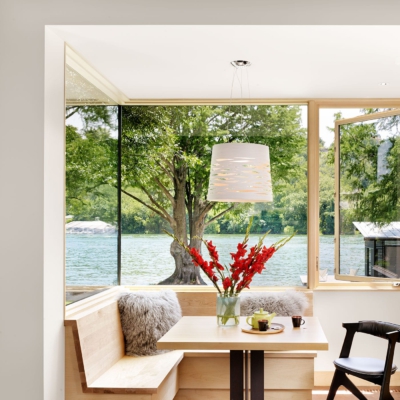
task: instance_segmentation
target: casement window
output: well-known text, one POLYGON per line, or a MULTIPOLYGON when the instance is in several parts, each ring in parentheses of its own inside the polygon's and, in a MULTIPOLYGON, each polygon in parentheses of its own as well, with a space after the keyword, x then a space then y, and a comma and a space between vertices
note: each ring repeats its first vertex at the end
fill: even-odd
POLYGON ((357 116, 353 118, 336 121, 334 153, 335 163, 335 239, 335 272, 337 279, 357 281, 400 280, 400 181, 399 177, 400 169, 400 110, 393 110, 357 116))

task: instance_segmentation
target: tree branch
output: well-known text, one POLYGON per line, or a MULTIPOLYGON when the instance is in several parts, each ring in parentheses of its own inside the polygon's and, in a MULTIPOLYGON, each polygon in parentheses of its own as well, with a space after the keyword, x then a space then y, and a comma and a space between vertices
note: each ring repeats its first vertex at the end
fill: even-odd
MULTIPOLYGON (((146 189, 145 187, 141 186, 140 187, 140 188, 147 196, 151 202, 152 203, 158 208, 159 212, 161 212, 165 217, 171 224, 173 223, 173 219, 165 209, 165 208, 160 205, 146 189)), ((146 205, 147 207, 149 206, 147 205, 146 205)))
POLYGON ((212 121, 221 116, 218 114, 213 115, 215 116, 210 117, 207 121, 207 125, 210 125, 212 121))
POLYGON ((169 215, 168 216, 168 217, 163 214, 163 213, 151 206, 146 203, 139 198, 135 196, 121 188, 121 192, 137 201, 146 207, 154 212, 162 218, 168 222, 171 222, 169 215))
POLYGON ((209 226, 211 223, 221 217, 226 213, 230 211, 234 208, 235 208, 235 205, 232 205, 232 206, 218 214, 207 222, 206 224, 205 222, 205 227, 209 226))
POLYGON ((94 185, 95 186, 87 187, 86 189, 87 193, 88 191, 89 193, 98 188, 101 186, 105 185, 109 185, 109 186, 113 187, 118 190, 118 187, 114 185, 112 185, 105 181, 106 182, 100 182, 94 185))
POLYGON ((175 200, 174 198, 167 189, 157 177, 153 177, 154 180, 164 193, 166 196, 170 201, 173 207, 175 206, 175 200))
MULTIPOLYGON (((78 112, 79 108, 80 107, 75 106, 77 107, 72 107, 75 108, 74 111, 73 111, 69 114, 66 115, 66 120, 76 113, 78 112)), ((68 112, 70 109, 72 108, 68 108, 68 112)))
POLYGON ((87 203, 81 199, 77 197, 73 196, 66 196, 66 200, 76 200, 80 202, 81 204, 85 204, 86 205, 87 203))
POLYGON ((170 172, 172 171, 168 171, 166 167, 165 169, 165 165, 164 167, 159 161, 156 161, 156 162, 159 166, 172 181, 173 181, 174 177, 172 173, 170 172))
POLYGON ((205 218, 205 217, 210 210, 214 207, 215 203, 208 203, 204 208, 202 212, 200 213, 199 217, 200 219, 205 218))
POLYGON ((161 155, 160 154, 160 158, 167 164, 170 169, 170 171, 173 175, 175 169, 173 164, 171 162, 161 155))
POLYGON ((185 185, 186 195, 185 203, 188 210, 189 212, 189 203, 191 208, 192 198, 191 190, 190 177, 190 170, 191 169, 187 168, 187 180, 185 185))

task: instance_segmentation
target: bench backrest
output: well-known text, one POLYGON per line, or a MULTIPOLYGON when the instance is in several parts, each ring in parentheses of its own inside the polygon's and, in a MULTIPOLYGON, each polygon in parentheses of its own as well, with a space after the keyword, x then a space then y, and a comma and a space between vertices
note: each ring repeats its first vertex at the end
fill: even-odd
POLYGON ((65 321, 65 326, 72 328, 73 341, 78 362, 78 367, 81 378, 82 385, 89 385, 93 382, 125 355, 125 349, 117 301, 116 299, 111 299, 106 302, 93 307, 91 310, 76 314, 73 318, 65 321))
MULTIPOLYGON (((181 307, 183 316, 215 316, 216 310, 216 292, 192 292, 187 291, 183 292, 176 292, 181 307)), ((304 313, 304 316, 313 316, 313 291, 303 291, 306 296, 309 304, 307 308, 304 313)))

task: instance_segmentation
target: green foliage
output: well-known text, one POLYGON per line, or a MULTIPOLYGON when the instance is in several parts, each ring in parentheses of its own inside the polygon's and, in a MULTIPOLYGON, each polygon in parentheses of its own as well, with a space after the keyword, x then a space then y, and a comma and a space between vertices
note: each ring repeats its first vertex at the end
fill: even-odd
MULTIPOLYGON (((340 154, 340 228, 341 234, 354 234, 354 228, 353 221, 363 221, 383 224, 398 220, 400 212, 399 196, 400 192, 399 166, 400 154, 400 138, 399 134, 400 120, 399 116, 392 116, 376 121, 355 124, 341 125, 340 154), (379 156, 386 159, 386 171, 379 171, 378 153, 381 146, 387 146, 387 151, 379 156)), ((321 154, 320 176, 321 188, 320 194, 321 200, 321 207, 320 211, 321 221, 320 228, 322 233, 333 233, 334 215, 333 195, 334 179, 333 167, 334 163, 334 156, 333 145, 325 155, 321 154)), ((384 110, 377 109, 363 109, 360 113, 369 114, 384 110)), ((337 113, 334 118, 341 119, 341 114, 337 113)))
POLYGON ((145 107, 124 107, 123 120, 123 153, 124 179, 140 183, 149 183, 147 171, 151 169, 152 175, 164 172, 160 166, 160 156, 187 165, 193 177, 193 182, 200 179, 204 182, 203 189, 207 187, 212 146, 217 143, 237 141, 259 143, 270 146, 271 165, 274 182, 287 181, 289 176, 298 174, 297 165, 299 150, 306 147, 306 133, 300 126, 300 109, 295 106, 248 106, 243 108, 236 106, 196 106, 174 107, 149 106, 145 107))
POLYGON ((330 149, 325 148, 321 142, 320 145, 320 171, 319 175, 320 183, 320 234, 333 235, 334 233, 334 182, 335 184, 333 157, 332 158, 333 150, 333 143, 330 147, 330 149))
MULTIPOLYGON (((165 220, 172 226, 176 223, 173 214, 173 199, 177 194, 179 181, 185 181, 185 200, 189 221, 189 231, 193 233, 193 226, 206 215, 206 232, 236 233, 243 232, 248 222, 247 212, 251 209, 252 205, 240 205, 232 209, 230 204, 207 202, 206 197, 209 176, 212 146, 217 143, 236 142, 249 142, 270 145, 270 154, 273 184, 276 193, 293 188, 293 183, 301 180, 299 187, 306 182, 306 132, 301 127, 299 106, 187 106, 179 107, 157 106, 123 107, 122 166, 123 188, 137 188, 146 196, 139 199, 137 193, 132 196, 146 204, 151 211, 165 220), (214 219, 219 217, 218 226, 214 219)), ((306 211, 307 189, 301 189, 298 193, 282 196, 278 207, 285 208, 289 202, 294 202, 289 220, 301 230, 306 232, 306 222, 302 222, 306 211)), ((256 220, 253 229, 262 230, 265 219, 256 220)), ((277 223, 275 211, 274 231, 281 230, 285 221, 277 223)), ((128 196, 133 194, 128 189, 124 193, 128 196)))
POLYGON ((116 224, 117 220, 118 205, 117 200, 117 189, 108 185, 103 185, 98 187, 94 193, 87 193, 85 197, 75 199, 75 198, 67 200, 67 212, 74 216, 72 220, 83 221, 92 221, 98 218, 102 221, 107 222, 112 224, 116 224))
MULTIPOLYGON (((244 233, 250 216, 255 215, 251 232, 260 233, 270 229, 272 233, 282 233, 287 225, 299 233, 307 233, 307 145, 306 134, 300 123, 300 109, 296 106, 195 106, 175 107, 147 106, 146 107, 123 107, 122 166, 123 189, 122 216, 122 233, 159 233, 165 228, 170 229, 170 221, 164 217, 173 215, 171 197, 176 189, 171 171, 180 171, 186 179, 185 194, 187 212, 194 211, 194 203, 198 202, 205 207, 209 204, 206 200, 212 146, 216 143, 238 141, 261 143, 270 146, 270 151, 274 196, 274 204, 237 204, 228 212, 224 212, 232 205, 215 202, 206 213, 206 233, 244 233)), ((74 215, 76 219, 93 219, 97 217, 110 222, 116 220, 116 170, 117 141, 110 134, 115 108, 105 107, 68 108, 67 113, 79 113, 84 121, 84 131, 79 133, 73 126, 67 126, 67 212, 74 215)), ((332 206, 333 188, 326 191, 323 203, 324 217, 323 233, 330 233, 333 226, 332 206)), ((331 167, 325 162, 327 170, 331 167)))
POLYGON ((74 112, 84 116, 86 129, 81 132, 75 127, 70 125, 66 125, 66 213, 74 216, 74 220, 94 220, 96 217, 106 222, 117 223, 117 150, 118 143, 117 139, 111 137, 110 130, 113 126, 111 124, 111 115, 116 107, 92 107, 81 107, 67 108, 67 116, 74 112))
MULTIPOLYGON (((283 183, 276 192, 274 203, 281 213, 282 225, 283 227, 290 226, 299 234, 307 234, 307 207, 308 196, 307 189, 307 160, 305 154, 297 156, 298 169, 297 174, 290 177, 287 182, 283 183)), ((306 151, 305 147, 302 151, 306 151)))
POLYGON ((287 225, 284 229, 284 233, 288 235, 293 235, 295 231, 294 226, 287 225))
MULTIPOLYGON (((263 210, 260 217, 259 222, 260 230, 261 228, 263 232, 267 229, 271 231, 272 234, 278 234, 283 232, 283 224, 282 211, 276 208, 270 207, 270 209, 263 210)), ((257 222, 255 220, 255 225, 257 222)))
POLYGON ((91 129, 96 129, 102 127, 106 127, 109 129, 114 130, 116 129, 116 125, 117 107, 113 106, 66 106, 66 120, 67 120, 76 114, 79 115, 84 127, 84 131, 91 129))
POLYGON ((370 123, 354 124, 345 125, 341 127, 340 163, 341 193, 341 201, 347 202, 347 209, 343 214, 343 221, 366 221, 380 223, 387 223, 398 220, 400 211, 399 194, 400 182, 399 178, 400 138, 397 128, 399 117, 390 117, 390 118, 370 123), (379 150, 382 145, 388 145, 386 154, 381 155, 381 160, 377 160, 379 150), (379 162, 382 162, 382 155, 386 160, 386 171, 378 170, 379 162), (388 138, 381 137, 384 131, 389 132, 388 138))
MULTIPOLYGON (((122 199, 121 222, 122 232, 124 234, 129 234, 162 233, 165 228, 166 230, 166 225, 164 220, 147 208, 130 197, 124 196, 122 199)), ((140 198, 144 198, 138 189, 129 189, 140 198)))

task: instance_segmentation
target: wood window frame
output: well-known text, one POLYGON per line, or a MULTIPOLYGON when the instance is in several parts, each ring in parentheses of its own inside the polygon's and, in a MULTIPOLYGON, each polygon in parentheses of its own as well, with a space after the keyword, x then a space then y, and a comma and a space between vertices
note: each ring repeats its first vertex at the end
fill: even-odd
MULTIPOLYGON (((340 206, 339 208, 340 199, 340 126, 362 122, 374 121, 378 119, 383 118, 400 115, 400 109, 399 108, 388 111, 378 112, 372 114, 360 115, 352 118, 348 118, 335 121, 335 167, 335 217, 340 215, 340 206)), ((341 274, 340 269, 340 218, 335 218, 335 263, 334 267, 336 280, 348 281, 349 279, 345 274, 341 274)), ((369 276, 355 276, 351 278, 358 282, 385 282, 391 284, 395 281, 399 282, 399 278, 384 278, 369 276)))
MULTIPOLYGON (((315 106, 318 111, 313 110, 316 114, 311 115, 309 108, 309 120, 311 119, 313 125, 317 125, 316 129, 318 133, 314 132, 310 141, 308 151, 309 158, 319 159, 319 143, 314 141, 319 139, 319 113, 321 109, 328 108, 400 108, 400 99, 320 99, 309 102, 315 102, 315 106)), ((396 290, 390 282, 380 280, 372 281, 371 278, 362 279, 358 282, 334 283, 319 283, 319 264, 318 260, 319 254, 319 232, 314 232, 317 225, 316 221, 313 221, 313 242, 309 241, 309 245, 313 245, 318 250, 314 252, 315 259, 309 258, 309 289, 328 290, 396 290)), ((318 173, 314 174, 315 171, 309 170, 313 175, 313 183, 309 178, 309 207, 314 206, 318 206, 319 211, 319 165, 318 168, 318 173), (318 186, 318 193, 314 192, 318 186)), ((354 121, 370 119, 370 116, 362 116, 361 113, 359 117, 345 119, 347 121, 354 121)), ((338 183, 335 176, 335 191, 337 197, 338 195, 338 183)), ((337 230, 336 225, 339 219, 335 218, 335 238, 337 230)), ((381 115, 394 113, 392 111, 379 113, 381 115)), ((338 261, 335 260, 335 276, 336 274, 338 261)), ((337 203, 335 200, 335 217, 337 213, 337 203)), ((335 246, 335 259, 339 256, 335 246)), ((335 124, 336 129, 339 124, 335 124)), ((344 276, 341 280, 345 281, 344 276)), ((311 167, 315 167, 314 163, 311 167)), ((309 137, 311 136, 309 131, 309 137)))

